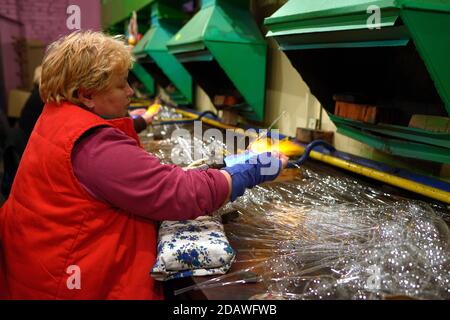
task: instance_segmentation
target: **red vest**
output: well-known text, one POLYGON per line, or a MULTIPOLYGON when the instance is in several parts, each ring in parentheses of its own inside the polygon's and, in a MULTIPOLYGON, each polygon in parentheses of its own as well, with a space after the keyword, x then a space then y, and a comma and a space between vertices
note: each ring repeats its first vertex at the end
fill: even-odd
POLYGON ((149 275, 156 258, 157 231, 155 222, 140 217, 116 208, 89 195, 74 176, 71 160, 71 153, 75 142, 89 129, 100 126, 112 126, 118 128, 140 143, 129 117, 107 121, 90 112, 69 103, 58 105, 46 105, 35 127, 21 161, 9 198, 0 210, 0 237, 2 249, 0 283, 0 296, 12 299, 162 299, 162 290, 149 275))

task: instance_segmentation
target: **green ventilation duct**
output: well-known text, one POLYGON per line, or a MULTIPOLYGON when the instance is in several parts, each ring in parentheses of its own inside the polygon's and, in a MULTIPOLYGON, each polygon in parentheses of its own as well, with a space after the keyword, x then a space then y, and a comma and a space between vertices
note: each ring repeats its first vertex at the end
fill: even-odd
POLYGON ((151 75, 146 71, 144 67, 137 62, 135 62, 131 71, 132 73, 143 85, 147 94, 151 96, 155 95, 155 82, 151 75))
POLYGON ((189 72, 193 78, 205 91, 213 102, 216 95, 230 95, 238 98, 239 103, 239 111, 251 119, 261 121, 264 117, 265 82, 266 68, 267 45, 258 28, 249 10, 249 1, 235 0, 204 0, 200 10, 167 44, 170 52, 175 55, 189 72))
POLYGON ((450 115, 450 0, 381 0, 377 1, 359 0, 291 0, 264 21, 269 30, 267 37, 273 37, 309 86, 312 92, 322 104, 340 132, 362 142, 391 154, 450 164, 450 132, 448 128, 429 130, 409 127, 412 115, 424 115, 430 119, 444 119, 450 115), (347 119, 334 115, 335 102, 333 96, 337 94, 359 97, 362 103, 374 104, 391 116, 385 118, 382 123, 373 124, 347 119))
MULTIPOLYGON (((154 0, 135 0, 131 1, 117 0, 102 0, 102 18, 101 16, 103 30, 105 30, 124 21, 126 19, 128 19, 133 11, 138 11, 150 4, 154 0)), ((122 33, 123 31, 119 32, 122 33)))
POLYGON ((133 50, 133 52, 138 62, 156 81, 177 104, 191 104, 193 100, 193 88, 192 79, 190 75, 180 62, 168 51, 166 44, 181 27, 186 16, 182 11, 182 1, 161 1, 155 1, 151 6, 151 27, 133 50))
MULTIPOLYGON (((139 61, 136 61, 133 66, 132 73, 144 86, 146 92, 152 96, 155 95, 156 89, 155 81, 152 76, 143 66, 139 61)), ((139 41, 135 47, 134 46, 133 52, 141 52, 143 49, 148 33, 146 33, 146 35, 139 41)))
MULTIPOLYGON (((102 0, 102 25, 104 30, 109 33, 114 35, 118 34, 123 35, 126 31, 129 19, 133 11, 137 11, 138 17, 139 29, 141 30, 145 29, 145 25, 142 24, 142 16, 146 16, 149 11, 149 6, 155 0, 136 0, 132 1, 114 0, 102 0)), ((137 80, 143 84, 146 93, 152 96, 155 94, 155 82, 151 75, 138 63, 135 63, 130 74, 130 79, 137 80)))

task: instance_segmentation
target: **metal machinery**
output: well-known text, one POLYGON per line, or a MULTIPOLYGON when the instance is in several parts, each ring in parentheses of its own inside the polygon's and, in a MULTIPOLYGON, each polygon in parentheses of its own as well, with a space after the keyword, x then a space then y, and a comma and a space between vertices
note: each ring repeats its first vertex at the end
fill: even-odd
POLYGON ((174 54, 192 76, 194 81, 203 88, 213 102, 218 95, 234 97, 236 103, 232 106, 235 110, 251 119, 262 121, 264 116, 265 85, 267 45, 258 28, 249 10, 249 1, 235 0, 203 0, 200 10, 194 16, 167 44, 170 53, 174 54))
POLYGON ((193 98, 193 88, 192 79, 190 75, 180 62, 169 52, 166 45, 169 40, 181 27, 187 16, 182 10, 183 1, 167 1, 154 0, 151 5, 151 27, 132 51, 138 61, 135 67, 135 71, 137 74, 146 72, 152 76, 171 98, 172 101, 180 105, 192 104, 193 98))
MULTIPOLYGON (((150 5, 153 0, 139 0, 133 1, 111 0, 104 0, 102 4, 102 26, 109 34, 123 34, 126 29, 127 23, 130 16, 133 11, 138 11, 138 18, 139 30, 145 31, 148 26, 148 18, 150 15, 150 5)), ((131 73, 130 72, 130 77, 139 80, 144 87, 147 94, 151 95, 155 95, 155 81, 151 75, 138 63, 135 63, 131 73)))
POLYGON ((450 133, 446 119, 450 113, 450 27, 450 0, 381 0, 377 1, 361 0, 291 0, 270 17, 265 19, 265 24, 270 31, 267 36, 274 38, 322 104, 337 127, 339 132, 390 154, 450 164, 450 133), (376 123, 369 123, 347 119, 336 115, 334 96, 351 94, 357 100, 378 106, 382 120, 376 123), (419 115, 435 124, 432 129, 410 126, 411 118, 419 115), (369 17, 378 13, 380 21, 378 27, 372 30, 369 17))
MULTIPOLYGON (((450 62, 448 56, 450 42, 446 31, 450 25, 450 0, 398 0, 341 0, 337 1, 291 0, 264 21, 270 32, 266 35, 275 39, 324 107, 339 132, 391 154, 443 163, 450 163, 450 133, 431 116, 448 117, 450 110, 450 62), (391 116, 375 123, 351 120, 334 114, 335 104, 334 95, 347 95, 380 107, 381 112, 391 116), (410 119, 416 115, 424 115, 432 129, 408 126, 410 119), (369 29, 367 24, 371 15, 370 8, 379 8, 380 29, 369 29)), ((262 120, 264 115, 264 101, 267 45, 249 11, 249 1, 203 0, 199 11, 177 32, 175 25, 179 28, 183 20, 180 5, 186 1, 165 0, 149 1, 136 8, 140 18, 152 16, 153 26, 134 50, 140 61, 148 61, 147 69, 139 63, 135 64, 135 72, 146 86, 154 90, 154 77, 159 82, 172 83, 187 101, 191 92, 183 70, 187 71, 195 82, 203 88, 212 100, 217 95, 235 95, 240 100, 235 109, 243 115, 254 120, 262 120)), ((448 203, 449 185, 443 181, 413 174, 409 172, 338 152, 330 155, 317 150, 310 153, 314 159, 448 203)), ((128 16, 129 12, 109 20, 117 25, 128 16)), ((108 7, 104 12, 108 18, 108 7)))

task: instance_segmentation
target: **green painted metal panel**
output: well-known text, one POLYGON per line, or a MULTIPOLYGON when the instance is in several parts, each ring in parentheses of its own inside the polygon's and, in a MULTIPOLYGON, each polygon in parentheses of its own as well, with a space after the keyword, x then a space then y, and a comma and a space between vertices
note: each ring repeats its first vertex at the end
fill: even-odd
POLYGON ((254 112, 249 116, 255 120, 261 121, 264 116, 264 103, 267 45, 259 30, 249 10, 249 1, 233 0, 209 0, 203 1, 201 10, 180 30, 176 34, 167 44, 169 51, 175 55, 181 61, 204 61, 205 48, 212 55, 254 112), (186 54, 197 52, 201 57, 200 59, 194 55, 187 56, 186 54), (252 77, 249 82, 250 73, 252 77))
POLYGON ((450 12, 449 1, 447 0, 399 0, 397 1, 399 6, 405 9, 418 9, 422 10, 431 11, 450 12))
MULTIPOLYGON (((393 1, 346 1, 328 2, 324 10, 319 10, 318 3, 307 1, 300 6, 298 2, 293 1, 294 6, 285 11, 281 9, 271 17, 265 19, 265 23, 270 29, 267 36, 277 38, 282 49, 306 49, 331 48, 382 46, 395 46, 404 45, 410 40, 409 33, 403 28, 395 27, 401 11, 393 5, 393 1), (381 30, 374 32, 367 32, 367 21, 371 13, 367 12, 369 5, 375 2, 382 11, 380 24, 381 30), (306 13, 304 5, 313 7, 314 11, 306 13), (289 12, 288 16, 282 16, 283 12, 289 12), (344 7, 339 7, 340 2, 344 7), (292 46, 293 41, 297 46, 292 46), (292 9, 297 7, 297 11, 292 9)), ((286 3, 287 7, 291 2, 286 3)))
POLYGON ((125 19, 129 18, 133 11, 137 11, 148 5, 155 0, 137 0, 129 1, 121 0, 104 0, 102 3, 102 25, 104 29, 106 29, 113 25, 118 23, 125 19))
POLYGON ((187 100, 186 102, 192 103, 193 99, 193 84, 192 79, 190 75, 180 62, 172 55, 165 51, 149 51, 148 54, 153 58, 155 62, 165 74, 172 82, 174 86, 178 89, 185 99, 178 99, 177 103, 179 102, 187 100))
POLYGON ((450 133, 437 133, 421 129, 399 126, 384 124, 373 124, 347 119, 333 115, 329 113, 330 119, 336 124, 352 126, 363 131, 369 131, 382 134, 388 136, 404 139, 413 142, 420 142, 450 149, 450 133))
POLYGON ((395 1, 391 0, 376 1, 360 0, 340 0, 336 1, 322 0, 303 0, 301 1, 290 1, 270 17, 265 19, 265 24, 270 30, 267 36, 275 36, 293 34, 330 31, 338 31, 354 29, 366 29, 369 15, 367 12, 368 7, 374 4, 383 9, 383 13, 381 16, 381 27, 393 26, 398 18, 399 14, 399 10, 394 5, 395 1))
POLYGON ((179 61, 169 52, 166 44, 181 27, 182 21, 186 16, 181 12, 181 5, 173 1, 156 1, 152 5, 151 27, 138 44, 132 51, 138 60, 142 58, 146 59, 150 57, 152 62, 157 65, 176 88, 178 92, 171 94, 168 93, 175 102, 184 104, 193 102, 193 83, 190 75, 179 61))
POLYGON ((303 49, 337 47, 352 47, 390 45, 401 45, 406 43, 410 35, 420 53, 441 96, 450 115, 450 54, 450 43, 448 35, 450 28, 450 0, 380 0, 376 1, 360 0, 291 0, 271 16, 265 19, 265 24, 270 30, 267 36, 276 38, 282 49, 303 49), (366 22, 369 15, 366 11, 370 5, 377 5, 381 10, 382 26, 380 32, 368 31, 366 22), (339 33, 338 31, 362 29, 363 35, 356 40, 349 37, 347 33, 339 33), (409 33, 398 33, 398 28, 393 26, 400 16, 407 27, 409 33), (302 34, 308 34, 317 38, 314 40, 310 37, 303 41, 302 34), (383 39, 371 39, 376 34, 383 39), (328 34, 332 34, 336 39, 331 40, 328 34), (288 35, 296 35, 294 39, 288 35), (364 32, 366 36, 366 41, 364 41, 364 32), (322 42, 323 37, 328 40, 322 42), (311 43, 303 43, 307 41, 311 43))
POLYGON ((150 28, 144 35, 142 38, 133 49, 132 51, 133 55, 137 58, 139 58, 146 55, 145 49, 150 40, 151 39, 152 39, 157 31, 157 29, 155 28, 150 28))
POLYGON ((154 80, 150 74, 148 74, 146 70, 138 63, 134 63, 132 71, 135 76, 141 81, 148 92, 149 94, 154 95, 155 93, 155 84, 154 80))
POLYGON ((346 15, 353 11, 365 11, 369 5, 375 4, 381 7, 393 7, 395 2, 394 0, 384 0, 380 1, 368 0, 293 0, 288 2, 273 14, 267 18, 265 24, 269 24, 274 22, 289 21, 296 20, 300 18, 308 18, 321 17, 325 15, 346 15))
POLYGON ((283 36, 279 43, 280 49, 284 51, 289 50, 317 49, 334 48, 348 48, 371 47, 405 46, 406 46, 411 39, 410 34, 406 27, 402 26, 393 28, 383 28, 376 32, 367 33, 367 30, 351 30, 343 32, 324 32, 308 34, 299 34, 283 36))
POLYGON ((253 44, 258 43, 265 45, 265 40, 253 18, 249 10, 249 1, 241 1, 241 6, 232 5, 230 1, 224 0, 216 0, 213 13, 210 20, 207 28, 205 28, 204 40, 213 41, 228 42, 249 43, 253 44))
POLYGON ((414 39, 414 42, 426 65, 431 76, 434 81, 437 90, 444 102, 448 113, 450 116, 450 1, 448 1, 448 6, 449 12, 437 12, 409 9, 402 11, 402 18, 405 24, 409 29, 414 39))
POLYGON ((194 53, 189 53, 179 54, 176 56, 178 61, 182 62, 210 62, 214 60, 214 58, 210 52, 206 50, 204 51, 198 52, 200 51, 194 51, 194 53))
POLYGON ((395 13, 404 8, 412 8, 424 10, 449 12, 448 0, 291 0, 269 17, 265 19, 265 25, 269 27, 271 36, 278 32, 293 30, 297 24, 302 25, 320 25, 323 20, 331 26, 334 24, 345 24, 352 25, 356 27, 364 25, 365 28, 368 15, 367 11, 368 7, 374 5, 379 7, 383 13, 381 16, 382 24, 389 25, 395 17, 395 13))
POLYGON ((350 137, 361 142, 369 145, 374 148, 390 154, 407 157, 450 164, 450 151, 446 148, 442 148, 419 143, 414 143, 401 140, 384 138, 362 131, 351 126, 343 125, 342 124, 337 126, 338 132, 350 137))
MULTIPOLYGON (((256 45, 250 46, 245 44, 235 43, 226 43, 222 42, 206 41, 206 46, 233 83, 240 91, 247 103, 251 106, 263 106, 265 97, 265 69, 260 67, 266 65, 266 51, 267 49, 265 45, 256 45)), ((261 121, 264 117, 264 108, 253 108, 254 114, 251 118, 261 121)))
MULTIPOLYGON (((202 8, 167 44, 172 53, 192 52, 191 45, 199 45, 205 41, 235 42, 242 43, 266 43, 246 6, 246 8, 233 5, 224 0, 211 0, 209 3, 203 4, 202 8)), ((202 49, 201 46, 198 50, 204 49, 204 44, 202 49)))
POLYGON ((199 51, 205 48, 203 41, 204 36, 203 32, 203 28, 207 25, 215 9, 214 7, 209 7, 201 10, 180 30, 176 34, 172 39, 168 41, 167 45, 170 52, 174 54, 184 52, 199 51))
MULTIPOLYGON (((267 36, 275 38, 283 51, 287 51, 291 59, 295 59, 295 50, 321 49, 323 53, 327 49, 338 50, 337 48, 386 47, 398 46, 406 48, 412 52, 418 52, 416 61, 418 69, 428 73, 430 80, 423 76, 421 79, 425 81, 436 89, 436 99, 441 99, 443 103, 439 116, 443 116, 442 112, 450 113, 450 40, 449 36, 450 24, 450 0, 380 0, 376 1, 360 0, 291 0, 270 17, 265 19, 265 24, 269 30, 267 36), (381 8, 381 30, 368 30, 367 20, 372 13, 368 9, 372 4, 381 8)), ((374 125, 340 118, 330 114, 330 118, 337 126, 340 132, 374 147, 394 154, 447 163, 450 156, 450 138, 448 134, 434 132, 401 126, 381 124, 374 125)), ((322 80, 311 78, 311 85, 317 90, 322 80)), ((406 86, 411 85, 408 81, 421 81, 412 77, 405 80, 406 86)), ((429 97, 431 104, 438 100, 429 97)), ((297 67, 301 66, 300 61, 296 59, 297 67)), ((328 112, 332 111, 328 104, 328 112)), ((403 69, 399 68, 400 75, 403 69)), ((386 52, 392 52, 386 48, 386 52)))

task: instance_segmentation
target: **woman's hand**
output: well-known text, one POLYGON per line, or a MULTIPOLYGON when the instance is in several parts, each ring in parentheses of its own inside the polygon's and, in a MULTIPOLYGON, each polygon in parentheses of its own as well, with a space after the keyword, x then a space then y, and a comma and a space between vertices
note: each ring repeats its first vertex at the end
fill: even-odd
POLYGON ((264 182, 275 180, 280 173, 282 169, 286 168, 288 161, 288 157, 278 152, 267 152, 256 155, 244 163, 236 164, 230 167, 223 168, 222 171, 227 179, 231 189, 231 201, 235 201, 239 196, 243 195, 247 188, 252 188, 255 186, 264 182), (231 179, 231 186, 230 183, 230 177, 231 179))
POLYGON ((153 118, 157 115, 155 114, 149 114, 150 113, 147 113, 147 112, 140 116, 146 121, 147 125, 151 124, 153 120, 153 118))
POLYGON ((136 109, 129 112, 131 117, 137 117, 139 116, 143 118, 147 124, 147 125, 151 123, 152 122, 155 115, 147 113, 147 109, 143 108, 138 108, 140 109, 136 109))

